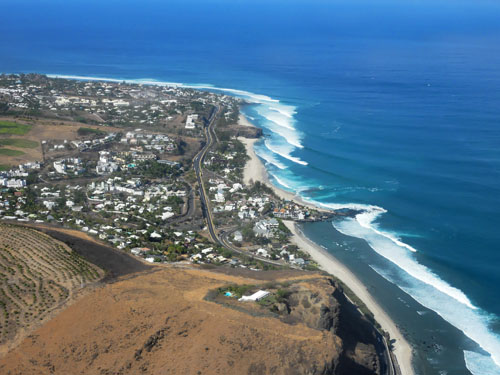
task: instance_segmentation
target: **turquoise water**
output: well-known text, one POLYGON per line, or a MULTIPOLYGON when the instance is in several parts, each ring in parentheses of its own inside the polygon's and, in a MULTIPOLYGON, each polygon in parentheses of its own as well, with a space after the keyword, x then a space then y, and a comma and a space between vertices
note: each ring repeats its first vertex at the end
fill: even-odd
POLYGON ((429 2, 356 2, 173 1, 119 2, 75 1, 70 4, 53 0, 40 2, 4 1, 0 6, 5 17, 0 25, 0 71, 179 82, 200 87, 232 88, 243 91, 228 91, 253 102, 243 110, 254 123, 264 129, 265 139, 256 146, 276 184, 326 207, 360 206, 367 211, 356 218, 308 228, 305 232, 371 280, 375 296, 396 311, 409 309, 423 318, 417 322, 410 313, 399 316, 402 328, 438 332, 428 337, 444 350, 433 356, 419 355, 424 374, 500 374, 500 303, 498 287, 500 283, 500 216, 500 7, 492 1, 429 2), (349 252, 341 243, 349 241, 349 252))

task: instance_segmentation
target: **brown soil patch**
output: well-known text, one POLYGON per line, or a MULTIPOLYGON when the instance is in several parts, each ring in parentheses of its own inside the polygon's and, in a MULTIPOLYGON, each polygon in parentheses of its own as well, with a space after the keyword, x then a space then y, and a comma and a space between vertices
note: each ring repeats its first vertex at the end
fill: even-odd
POLYGON ((10 156, 0 155, 0 164, 11 165, 17 165, 34 161, 42 161, 42 149, 41 142, 45 140, 57 140, 61 141, 66 140, 71 141, 79 138, 77 131, 80 127, 96 128, 97 129, 110 132, 120 131, 119 128, 97 126, 74 122, 46 119, 31 119, 20 118, 0 117, 0 121, 14 121, 20 123, 32 125, 32 129, 26 134, 22 136, 18 135, 1 135, 2 138, 18 138, 35 141, 39 143, 38 147, 34 148, 19 148, 11 146, 6 147, 21 151, 26 154, 18 156, 10 156))

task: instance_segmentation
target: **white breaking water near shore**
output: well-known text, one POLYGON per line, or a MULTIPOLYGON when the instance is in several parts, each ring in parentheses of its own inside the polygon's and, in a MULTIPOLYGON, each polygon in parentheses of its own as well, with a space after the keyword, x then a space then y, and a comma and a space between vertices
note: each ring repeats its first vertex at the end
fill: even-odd
MULTIPOLYGON (((374 222, 378 216, 386 211, 379 207, 369 207, 364 213, 356 215, 356 218, 350 218, 333 224, 338 231, 346 235, 364 239, 373 250, 397 266, 402 272, 404 283, 400 282, 382 270, 371 267, 383 277, 396 285, 424 306, 434 311, 451 324, 462 331, 465 335, 478 344, 490 356, 478 353, 470 354, 464 353, 467 359, 468 367, 475 375, 487 374, 471 370, 480 368, 477 359, 484 365, 488 363, 488 374, 500 374, 500 337, 488 329, 490 317, 485 312, 473 305, 466 295, 460 290, 450 285, 429 269, 421 264, 414 258, 414 254, 417 250, 401 241, 393 235, 380 230, 374 222)), ((350 208, 355 208, 351 205, 346 205, 350 208)), ((340 209, 341 205, 335 207, 340 209)))

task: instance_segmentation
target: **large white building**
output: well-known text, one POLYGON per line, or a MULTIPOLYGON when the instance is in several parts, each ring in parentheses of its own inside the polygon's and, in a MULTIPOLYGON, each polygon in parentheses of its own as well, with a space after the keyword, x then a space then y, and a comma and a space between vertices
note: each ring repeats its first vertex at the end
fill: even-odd
POLYGON ((196 127, 195 121, 198 119, 198 115, 196 114, 192 114, 187 116, 186 121, 185 128, 188 129, 195 129, 196 127))

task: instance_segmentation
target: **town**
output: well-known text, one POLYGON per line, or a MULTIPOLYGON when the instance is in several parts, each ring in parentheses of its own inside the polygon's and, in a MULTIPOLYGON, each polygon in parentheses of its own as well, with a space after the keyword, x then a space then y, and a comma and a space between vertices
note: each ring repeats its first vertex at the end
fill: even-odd
POLYGON ((245 104, 242 100, 216 93, 183 88, 119 82, 83 81, 54 78, 38 75, 2 75, 0 79, 0 134, 3 141, 0 155, 7 155, 6 162, 1 162, 0 183, 0 217, 4 220, 24 223, 57 225, 82 231, 121 250, 142 258, 147 262, 186 262, 258 269, 289 267, 315 269, 316 265, 309 257, 290 242, 290 232, 281 220, 304 221, 321 219, 325 214, 277 197, 270 188, 258 181, 249 185, 243 184, 243 169, 248 158, 243 144, 237 136, 259 137, 258 129, 238 125, 239 107, 245 104), (222 242, 214 243, 208 234, 198 185, 192 163, 194 156, 206 142, 204 132, 218 107, 219 112, 214 124, 218 142, 205 154, 203 179, 214 225, 222 242), (22 147, 24 142, 37 142, 29 136, 33 131, 48 137, 37 140, 38 158, 22 147), (44 130, 59 127, 65 129, 61 138, 57 131, 49 134, 44 130))

